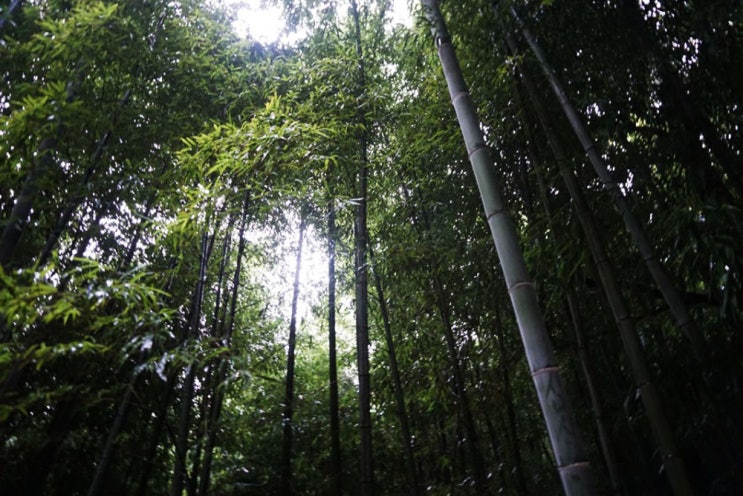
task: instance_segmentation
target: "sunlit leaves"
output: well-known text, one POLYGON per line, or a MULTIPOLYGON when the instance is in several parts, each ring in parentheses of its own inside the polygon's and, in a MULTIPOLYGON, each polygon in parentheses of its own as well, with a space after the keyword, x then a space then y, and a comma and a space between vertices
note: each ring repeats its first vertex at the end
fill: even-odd
MULTIPOLYGON (((111 269, 91 260, 79 260, 78 266, 69 273, 55 274, 51 266, 39 272, 32 270, 4 273, 0 268, 0 310, 4 319, 2 327, 8 338, 0 347, 0 379, 4 382, 11 380, 18 371, 31 367, 37 372, 77 360, 85 364, 94 356, 108 356, 122 362, 139 350, 123 346, 129 336, 147 332, 158 336, 158 342, 167 337, 166 331, 173 312, 163 306, 164 293, 148 284, 151 275, 141 271, 129 274, 115 274, 111 269)), ((22 395, 2 396, 0 400, 0 422, 4 422, 13 413, 28 414, 29 410, 57 400, 70 392, 71 387, 61 384, 22 395)))
POLYGON ((282 194, 301 195, 295 188, 294 177, 303 181, 312 176, 316 176, 337 158, 328 154, 329 143, 337 132, 334 128, 306 121, 311 115, 310 110, 302 103, 275 95, 268 100, 263 108, 256 110, 251 119, 240 124, 232 122, 213 123, 209 131, 183 139, 184 147, 177 155, 181 169, 197 186, 185 191, 189 198, 186 203, 186 208, 178 214, 178 224, 183 227, 196 220, 206 205, 224 201, 231 202, 236 198, 235 192, 247 190, 254 201, 275 200, 282 194))
POLYGON ((3 115, 0 119, 0 126, 6 134, 0 144, 0 153, 7 156, 13 147, 17 147, 31 136, 42 136, 50 134, 59 123, 59 110, 65 103, 67 96, 66 83, 62 81, 55 81, 43 86, 40 90, 38 95, 25 95, 20 102, 14 103, 13 113, 9 116, 3 115))
POLYGON ((102 36, 100 31, 107 30, 113 35, 116 31, 111 24, 119 6, 115 3, 107 4, 96 1, 79 2, 71 12, 69 17, 62 22, 51 16, 41 18, 38 24, 40 31, 35 37, 36 44, 32 46, 32 51, 44 60, 62 60, 66 63, 76 63, 78 58, 83 57, 83 50, 97 49, 105 52, 107 42, 119 42, 115 37, 107 39, 102 36), (69 50, 72 45, 76 50, 69 50))
POLYGON ((85 321, 91 334, 102 329, 110 331, 112 327, 121 326, 131 330, 167 320, 168 311, 160 308, 165 293, 148 284, 149 274, 143 271, 126 274, 116 274, 106 267, 92 260, 78 259, 78 265, 70 272, 55 276, 54 267, 49 266, 39 272, 21 270, 10 274, 0 271, 0 303, 6 327, 14 338, 20 338, 35 325, 72 324, 81 320, 85 321), (52 282, 61 280, 66 284, 64 290, 52 282), (112 315, 105 314, 116 307, 116 313, 112 315))

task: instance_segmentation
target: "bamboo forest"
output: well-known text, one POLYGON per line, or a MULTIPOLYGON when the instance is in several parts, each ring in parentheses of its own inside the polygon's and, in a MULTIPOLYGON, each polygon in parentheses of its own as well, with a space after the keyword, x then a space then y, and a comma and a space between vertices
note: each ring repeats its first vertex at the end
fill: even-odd
POLYGON ((0 496, 484 495, 740 496, 743 487, 743 1, 734 0, 1 0, 0 18, 0 496), (264 10, 279 13, 276 27, 255 17, 264 10), (257 37, 258 27, 276 30, 271 40, 257 37))

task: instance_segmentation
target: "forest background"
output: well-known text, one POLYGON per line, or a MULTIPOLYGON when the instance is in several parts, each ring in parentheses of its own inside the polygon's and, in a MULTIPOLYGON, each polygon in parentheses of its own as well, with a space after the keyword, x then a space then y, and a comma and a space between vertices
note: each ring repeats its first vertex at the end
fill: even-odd
POLYGON ((238 37, 232 26, 239 11, 199 0, 14 0, 0 7, 0 493, 12 495, 465 494, 737 495, 743 493, 741 283, 743 249, 743 4, 735 0, 452 1, 411 3, 411 24, 392 23, 389 1, 277 0, 289 30, 305 34, 286 44, 238 37))

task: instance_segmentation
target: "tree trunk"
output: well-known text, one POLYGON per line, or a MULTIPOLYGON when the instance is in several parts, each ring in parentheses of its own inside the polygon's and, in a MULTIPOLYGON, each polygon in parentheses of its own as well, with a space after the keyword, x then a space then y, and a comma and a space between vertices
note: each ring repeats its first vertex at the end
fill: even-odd
MULTIPOLYGON (((60 214, 54 228, 47 238, 38 260, 40 266, 45 264, 56 246, 60 237, 65 230, 74 212, 82 200, 79 193, 69 198, 60 214)), ((85 191, 98 166, 106 146, 110 138, 112 132, 109 128, 103 135, 98 142, 90 163, 84 173, 80 187, 81 192, 85 191)), ((127 90, 119 103, 119 110, 128 103, 131 92, 127 90)), ((113 126, 115 127, 118 120, 118 109, 113 118, 113 126)))
POLYGON ((480 441, 466 388, 464 373, 459 355, 449 312, 448 301, 443 289, 443 285, 438 277, 434 276, 432 280, 438 309, 444 328, 444 335, 453 376, 458 405, 461 411, 465 432, 465 441, 470 453, 470 463, 474 480, 478 493, 487 494, 485 472, 482 461, 483 459, 480 448, 480 441))
POLYGON ((152 429, 148 437, 148 445, 146 453, 144 457, 143 470, 141 471, 135 494, 138 496, 145 496, 149 493, 147 489, 154 468, 157 454, 157 449, 159 445, 166 422, 170 401, 173 394, 176 377, 169 377, 160 413, 154 421, 152 429))
MULTIPOLYGON (((666 469, 677 496, 691 493, 691 488, 667 418, 654 385, 651 380, 644 357, 644 353, 633 321, 617 282, 595 222, 573 173, 568 167, 567 158, 544 115, 542 104, 527 77, 522 72, 522 79, 527 87, 535 110, 547 136, 547 140, 555 155, 560 171, 571 197, 575 211, 585 235, 588 246, 597 268, 601 282, 619 330, 636 386, 640 392, 666 469)), ((513 51, 513 42, 509 40, 513 51)))
POLYGON ((577 298, 572 288, 569 284, 565 286, 565 297, 569 314, 573 323, 579 359, 591 402, 599 438, 599 442, 608 473, 613 493, 617 496, 623 494, 624 490, 623 478, 617 460, 613 443, 609 430, 606 425, 606 420, 599 393, 599 388, 596 383, 594 369, 590 353, 588 352, 578 305, 577 298))
MULTIPOLYGON (((216 386, 219 382, 215 368, 219 367, 218 360, 213 359, 211 363, 199 368, 206 369, 206 375, 199 381, 203 385, 200 389, 202 393, 199 414, 198 428, 196 436, 196 449, 193 457, 191 475, 188 481, 187 492, 190 496, 195 496, 199 483, 198 478, 201 473, 202 456, 208 430, 211 405, 214 401, 216 386)), ((226 282, 225 273, 231 246, 231 235, 234 222, 234 216, 230 214, 222 244, 222 250, 216 284, 216 291, 211 321, 211 337, 217 339, 223 336, 225 323, 224 314, 221 310, 225 299, 226 288, 224 287, 226 282)))
POLYGON ((388 355, 391 376, 393 381, 394 394, 397 408, 397 412, 400 423, 403 445, 405 452, 405 471, 409 489, 408 494, 416 496, 420 494, 420 490, 416 468, 413 447, 413 440, 410 429, 408 416, 405 404, 405 400, 392 333, 389 313, 380 276, 374 263, 374 254, 370 246, 369 254, 380 310, 382 316, 388 355))
MULTIPOLYGON (((582 368, 590 397, 599 435, 599 441, 610 478, 613 492, 617 496, 623 493, 622 479, 616 459, 614 448, 606 426, 598 388, 595 382, 591 360, 586 348, 583 330, 578 307, 578 302, 573 286, 570 281, 561 281, 576 337, 580 363, 582 368)), ((522 116, 521 123, 525 131, 530 151, 530 161, 536 170, 541 202, 551 232, 557 237, 560 230, 555 228, 545 186, 536 154, 532 148, 534 142, 525 115, 526 108, 518 88, 514 87, 513 92, 519 114, 522 116)), ((522 73, 522 68, 518 64, 516 67, 530 95, 538 96, 531 83, 522 73)), ((546 117, 539 102, 535 100, 534 104, 540 123, 546 129, 546 117)), ((504 30, 508 49, 513 57, 516 53, 516 46, 510 34, 504 30)), ((555 159, 563 165, 565 157, 555 159)), ((555 157, 562 156, 559 148, 555 157)))
MULTIPOLYGON (((186 491, 189 496, 196 496, 199 483, 198 477, 201 473, 202 457, 206 435, 208 427, 209 415, 214 397, 215 381, 216 376, 213 363, 208 365, 205 375, 199 378, 201 393, 201 400, 198 406, 198 410, 199 418, 193 422, 197 425, 195 436, 195 449, 192 459, 190 477, 187 478, 186 491)), ((198 400, 194 398, 194 403, 198 400)))
POLYGON ((486 216, 491 230, 523 341, 528 361, 546 423, 564 489, 569 496, 595 494, 592 474, 564 386, 537 299, 535 288, 528 275, 515 226, 508 213, 499 182, 495 174, 495 168, 485 143, 473 102, 469 93, 436 0, 422 0, 423 8, 430 21, 449 90, 481 195, 486 216))
MULTIPOLYGON (((464 441, 459 447, 463 449, 465 444, 469 450, 475 485, 479 493, 486 493, 485 472, 482 462, 483 458, 480 449, 480 441, 466 388, 465 376, 460 359, 451 321, 449 300, 444 292, 444 286, 439 277, 434 275, 431 279, 435 301, 444 329, 444 335, 447 348, 447 354, 454 379, 454 389, 466 433, 464 441)), ((420 215, 423 225, 423 230, 422 234, 426 234, 431 228, 431 221, 426 209, 422 207, 420 215)), ((413 225, 419 229, 417 210, 411 206, 411 216, 413 225)), ((407 189, 403 189, 403 193, 407 203, 411 203, 407 189)), ((416 196, 421 197, 420 191, 416 189, 416 196)), ((435 273, 433 265, 429 272, 435 273)))
POLYGON ((28 467, 28 472, 23 482, 26 496, 47 495, 47 482, 56 462, 59 451, 72 428, 76 418, 79 414, 79 398, 68 398, 60 401, 49 425, 45 433, 44 440, 28 467))
MULTIPOLYGON (((439 448, 438 459, 446 458, 451 460, 451 455, 444 421, 441 417, 437 416, 436 421, 439 448)), ((453 480, 453 472, 450 462, 440 467, 435 463, 431 463, 435 467, 434 478, 440 484, 450 484, 453 480)))
MULTIPOLYGON (((213 450, 215 446, 224 395, 221 389, 221 382, 225 379, 228 363, 222 358, 217 366, 212 388, 212 399, 208 416, 208 421, 204 451, 204 458, 199 477, 198 496, 207 496, 209 490, 213 457, 213 450)), ((231 346, 231 340, 234 329, 239 288, 242 269, 242 263, 246 246, 245 233, 247 224, 248 208, 250 201, 250 194, 248 190, 245 196, 239 232, 238 250, 235 270, 233 274, 229 312, 228 316, 224 324, 225 330, 223 338, 223 345, 228 348, 231 346)))
POLYGON ((178 426, 175 441, 175 458, 172 483, 171 488, 171 496, 181 496, 188 480, 187 463, 187 459, 188 444, 190 429, 190 419, 196 372, 196 368, 194 364, 189 364, 185 370, 186 375, 183 381, 181 395, 181 402, 179 411, 178 426))
POLYGON ((639 221, 630 208, 624 194, 609 171, 605 162, 598 152, 594 143, 575 108, 569 100, 554 70, 549 64, 541 48, 519 17, 516 10, 512 8, 511 13, 521 28, 523 35, 547 77, 552 88, 559 101, 568 120, 598 176, 611 196, 641 254, 653 279, 660 290, 674 317, 680 330, 686 335, 698 360, 702 362, 707 353, 705 340, 689 313, 679 293, 674 286, 658 259, 639 221))
POLYGON ((101 492, 108 467, 112 458, 117 438, 123 427, 129 408, 137 376, 133 376, 126 388, 125 392, 119 403, 113 423, 108 435, 104 448, 98 463, 94 477, 87 494, 89 496, 96 496, 101 492))
MULTIPOLYGON (((575 331, 580 363, 583 370, 599 434, 599 441, 610 478, 613 492, 617 496, 623 493, 623 485, 613 446, 606 425, 598 389, 594 379, 594 368, 590 366, 591 361, 585 345, 585 341, 577 305, 577 297, 570 281, 562 281, 562 286, 575 331)), ((541 201, 550 231, 556 236, 560 231, 555 228, 545 186, 536 153, 533 149, 534 140, 529 131, 528 123, 524 117, 521 123, 526 133, 527 145, 529 149, 529 160, 535 169, 541 201)), ((519 92, 515 87, 514 96, 519 114, 523 116, 526 108, 519 92)), ((515 48, 509 34, 505 33, 512 56, 515 48)), ((526 86, 533 91, 530 85, 526 86)))
POLYGON ((300 276, 303 246, 305 231, 305 219, 303 213, 300 222, 297 248, 295 272, 292 301, 287 354, 287 367, 285 387, 285 395, 283 407, 282 423, 283 433, 280 490, 281 495, 293 495, 291 458, 293 430, 294 384, 296 338, 297 324, 297 310, 300 287, 300 276))
MULTIPOLYGON (((186 465, 186 459, 190 426, 190 416, 196 370, 196 364, 192 363, 186 367, 184 380, 183 380, 178 429, 175 441, 175 459, 170 492, 171 496, 181 496, 188 476, 186 465)), ((209 237, 206 232, 202 236, 202 244, 198 279, 196 285, 193 298, 188 333, 187 337, 197 338, 197 336, 206 279, 206 270, 214 236, 209 237)))
MULTIPOLYGON (((565 155, 547 122, 536 92, 530 87, 530 95, 534 102, 534 106, 559 164, 561 174, 570 193, 576 213, 583 229, 603 286, 622 339, 635 383, 641 394, 670 482, 676 496, 688 495, 693 493, 667 418, 654 385, 651 381, 641 344, 635 327, 609 263, 608 258, 593 217, 585 201, 572 171, 568 168, 565 155)), ((554 72, 543 67, 548 74, 553 74, 550 79, 556 92, 558 87, 562 95, 561 102, 566 102, 564 93, 554 77, 554 72)), ((608 171, 591 143, 591 154, 603 164, 603 170, 608 176, 608 171)), ((625 206, 625 219, 634 218, 622 196, 621 205, 625 206)), ((616 183, 612 183, 615 190, 615 199, 621 194, 616 183)), ((532 36, 527 32, 533 51, 535 46, 532 36)), ((580 123, 574 110, 572 121, 580 123)), ((580 126, 583 135, 587 138, 587 134, 581 123, 580 126)), ((539 60, 545 60, 540 51, 539 60)), ((635 219, 635 227, 640 228, 635 219)), ((528 79, 522 74, 523 81, 528 79)))
POLYGON ((518 422, 517 422, 513 398, 512 388, 509 370, 509 364, 507 363, 508 355, 505 340, 505 334, 503 331, 499 306, 496 307, 494 328, 500 355, 499 360, 499 369, 504 388, 503 392, 506 405, 506 411, 509 428, 508 430, 511 455, 513 459, 518 491, 522 496, 529 495, 528 488, 524 471, 520 447, 518 422))
POLYGON ((0 237, 0 264, 6 271, 23 233, 27 227, 35 198, 37 194, 39 177, 56 165, 52 155, 57 146, 56 139, 51 137, 43 139, 38 149, 35 164, 29 169, 22 188, 0 237))
POLYGON ((352 17, 354 22, 358 80, 358 118, 361 129, 359 136, 359 145, 360 159, 358 179, 358 192, 356 196, 358 200, 355 225, 355 265, 356 287, 356 321, 357 363, 359 383, 360 437, 360 456, 361 496, 372 496, 374 491, 372 444, 371 398, 369 352, 368 309, 368 292, 366 251, 368 243, 367 218, 367 189, 368 167, 366 123, 362 100, 366 92, 366 80, 361 38, 360 20, 356 0, 350 0, 352 17))
POLYGON ((336 241, 337 235, 335 201, 332 189, 332 178, 329 172, 328 177, 329 198, 328 205, 328 313, 329 393, 331 455, 330 493, 334 496, 341 496, 343 491, 342 486, 342 479, 340 433, 338 380, 336 336, 336 241))
MULTIPOLYGON (((484 421, 487 434, 489 438, 492 452, 494 469, 489 475, 493 475, 497 471, 500 481, 500 485, 498 492, 505 493, 509 493, 509 483, 504 472, 504 456, 502 444, 488 410, 489 405, 487 400, 488 396, 485 386, 481 364, 477 359, 469 360, 473 372, 469 374, 468 381, 468 386, 473 393, 474 399, 474 404, 480 407, 481 417, 484 421)), ((479 339, 474 325, 467 325, 467 338, 469 343, 476 343, 479 339)), ((482 488, 487 492, 492 492, 486 485, 482 488)), ((482 494, 482 489, 478 491, 482 494)))
POLYGON ((198 485, 195 491, 199 496, 206 496, 209 490, 214 447, 216 443, 216 437, 218 429, 218 424, 222 406, 223 396, 219 389, 224 378, 226 367, 226 363, 222 361, 215 365, 216 368, 210 377, 209 388, 212 392, 211 397, 208 407, 204 412, 204 436, 203 463, 198 467, 194 467, 194 477, 198 476, 198 485))
MULTIPOLYGON (((37 148, 32 165, 29 169, 20 192, 9 217, 0 236, 0 266, 7 269, 23 234, 27 227, 39 187, 38 183, 45 173, 56 166, 56 162, 52 156, 58 147, 57 139, 63 124, 57 124, 55 136, 49 136, 43 139, 37 148)), ((83 76, 82 71, 86 61, 82 57, 78 61, 75 73, 76 79, 68 82, 66 86, 66 103, 70 104, 74 101, 77 85, 83 76)))
MULTIPOLYGON (((503 460, 503 449, 502 444, 498 436, 496 427, 487 411, 484 415, 484 419, 488 436, 490 439, 491 447, 495 460, 499 459, 503 460)), ((505 493, 509 491, 509 484, 504 469, 504 463, 497 463, 497 470, 501 485, 498 491, 505 493)))
POLYGON ((74 259, 84 257, 88 247, 95 234, 99 234, 100 226, 101 222, 108 212, 108 206, 102 205, 95 211, 95 215, 90 224, 83 232, 81 228, 77 230, 74 241, 70 245, 70 249, 66 255, 68 254, 72 255, 65 257, 64 265, 65 271, 70 270, 76 263, 74 259))
POLYGON ((145 205, 144 214, 142 215, 142 219, 137 228, 134 235, 131 239, 124 256, 119 266, 119 270, 124 270, 130 267, 137 247, 141 238, 145 225, 148 221, 157 196, 157 195, 154 191, 147 200, 145 205))

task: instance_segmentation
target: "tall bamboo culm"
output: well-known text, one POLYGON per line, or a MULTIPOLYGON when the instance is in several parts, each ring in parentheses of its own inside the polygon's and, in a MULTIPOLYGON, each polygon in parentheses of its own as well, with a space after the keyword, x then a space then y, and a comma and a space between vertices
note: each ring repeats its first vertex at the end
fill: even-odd
POLYGON ((358 202, 354 227, 355 233, 356 322, 359 409, 359 422, 360 440, 359 444, 360 466, 360 495, 365 496, 372 496, 374 492, 374 477, 372 439, 371 395, 369 345, 367 260, 368 232, 367 226, 368 146, 367 124, 362 105, 366 94, 366 73, 362 45, 359 9, 356 0, 350 0, 351 12, 354 28, 354 41, 357 59, 357 96, 359 103, 357 119, 361 129, 358 136, 359 158, 357 198, 358 202))
POLYGON ((493 161, 487 149, 473 102, 469 94, 443 18, 436 0, 422 0, 422 6, 431 25, 450 95, 461 129, 500 261, 543 414, 565 493, 570 496, 595 494, 592 470, 586 458, 585 452, 559 370, 537 299, 535 287, 528 274, 515 227, 506 207, 501 188, 496 175, 493 161))
POLYGON ((702 362, 707 354, 707 344, 701 332, 689 313, 685 303, 658 258, 644 231, 642 224, 630 208, 627 199, 609 170, 606 163, 599 153, 593 140, 574 106, 569 100, 563 87, 554 70, 547 60, 545 54, 523 22, 517 11, 512 6, 511 13, 519 26, 523 35, 543 70, 574 132, 607 192, 611 194, 615 206, 619 212, 646 265, 651 276, 656 284, 676 321, 678 327, 686 336, 698 361, 702 362))

